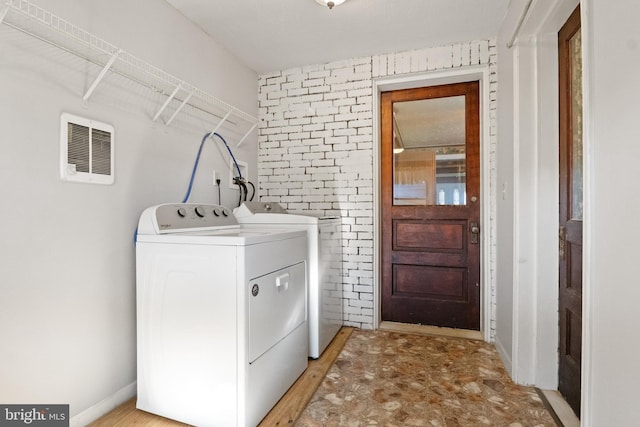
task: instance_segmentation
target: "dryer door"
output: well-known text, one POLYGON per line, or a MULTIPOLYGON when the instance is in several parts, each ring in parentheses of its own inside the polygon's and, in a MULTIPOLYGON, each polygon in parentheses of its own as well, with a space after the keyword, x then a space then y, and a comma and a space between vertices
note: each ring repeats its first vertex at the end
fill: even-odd
POLYGON ((249 363, 253 362, 304 322, 306 318, 306 283, 305 262, 296 264, 266 275, 250 280, 245 291, 249 293, 249 363))

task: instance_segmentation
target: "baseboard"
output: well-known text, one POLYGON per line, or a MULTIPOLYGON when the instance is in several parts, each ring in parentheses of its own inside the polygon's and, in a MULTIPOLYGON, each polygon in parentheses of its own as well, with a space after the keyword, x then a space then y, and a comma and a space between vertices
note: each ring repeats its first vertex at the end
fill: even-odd
POLYGON ((137 389, 137 382, 134 382, 117 391, 113 394, 75 416, 70 419, 70 427, 83 427, 89 424, 116 408, 136 395, 137 389))
POLYGON ((496 335, 494 344, 497 351, 510 377, 513 378, 512 365, 512 360, 510 355, 506 351, 504 347, 498 337, 496 335))
POLYGON ((551 407, 549 411, 559 423, 558 425, 565 427, 580 427, 580 421, 576 415, 560 393, 556 390, 541 390, 536 388, 536 391, 543 396, 541 396, 543 402, 551 407))

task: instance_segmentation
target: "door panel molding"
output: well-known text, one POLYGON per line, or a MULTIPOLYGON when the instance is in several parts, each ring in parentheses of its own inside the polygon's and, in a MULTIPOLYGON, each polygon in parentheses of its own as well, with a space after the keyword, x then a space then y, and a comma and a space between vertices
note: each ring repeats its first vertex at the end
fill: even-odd
POLYGON ((428 249, 433 251, 450 252, 458 253, 462 252, 466 243, 466 222, 462 221, 412 220, 393 220, 394 233, 393 250, 409 250, 428 249), (423 244, 426 242, 430 244, 423 244))
POLYGON ((466 269, 453 267, 439 266, 430 266, 403 264, 394 264, 393 269, 393 280, 394 294, 408 296, 420 294, 414 288, 422 288, 422 293, 431 293, 424 290, 425 284, 427 288, 432 290, 430 299, 444 301, 466 301, 468 297, 467 287, 458 285, 468 281, 466 269))

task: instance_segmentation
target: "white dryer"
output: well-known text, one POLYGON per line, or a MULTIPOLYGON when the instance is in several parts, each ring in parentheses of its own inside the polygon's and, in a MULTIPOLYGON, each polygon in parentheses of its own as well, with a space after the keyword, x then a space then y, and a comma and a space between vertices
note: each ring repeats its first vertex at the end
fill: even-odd
POLYGON ((342 222, 340 217, 321 217, 290 213, 276 202, 245 202, 233 212, 243 226, 299 229, 307 230, 309 250, 309 291, 308 295, 309 347, 309 356, 314 359, 319 357, 343 325, 343 318, 342 237, 342 222))
POLYGON ((147 208, 140 217, 136 248, 137 286, 137 408, 149 412, 197 426, 256 426, 306 368, 308 361, 308 327, 306 317, 307 241, 305 231, 241 228, 231 211, 221 206, 186 204, 165 204, 147 208))

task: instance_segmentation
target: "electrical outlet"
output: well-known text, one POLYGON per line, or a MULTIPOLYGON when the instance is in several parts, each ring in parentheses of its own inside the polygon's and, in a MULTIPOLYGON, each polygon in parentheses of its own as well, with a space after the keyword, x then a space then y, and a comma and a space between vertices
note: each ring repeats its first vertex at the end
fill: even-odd
MULTIPOLYGON (((238 176, 238 171, 233 161, 230 161, 229 170, 229 188, 234 189, 238 189, 238 186, 234 182, 234 178, 238 176)), ((242 177, 246 180, 248 180, 248 163, 238 160, 237 163, 241 173, 242 177)))

